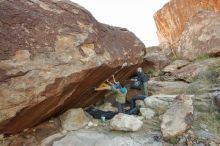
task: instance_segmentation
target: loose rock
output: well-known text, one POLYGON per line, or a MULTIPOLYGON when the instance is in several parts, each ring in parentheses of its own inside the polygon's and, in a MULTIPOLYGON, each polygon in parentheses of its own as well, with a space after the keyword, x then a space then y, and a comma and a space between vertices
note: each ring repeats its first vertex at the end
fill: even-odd
POLYGON ((132 115, 128 115, 120 113, 119 113, 110 120, 110 129, 114 130, 125 131, 136 131, 141 130, 139 129, 143 126, 143 122, 136 117, 132 115))
POLYGON ((140 112, 142 116, 146 119, 150 119, 154 117, 155 115, 155 113, 152 109, 148 108, 140 108, 140 112))

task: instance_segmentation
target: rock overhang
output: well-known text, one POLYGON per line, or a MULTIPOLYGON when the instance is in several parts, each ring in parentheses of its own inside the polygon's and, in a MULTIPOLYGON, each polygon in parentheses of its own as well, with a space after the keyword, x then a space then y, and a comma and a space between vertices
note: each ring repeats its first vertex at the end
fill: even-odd
POLYGON ((29 127, 33 126, 50 117, 58 114, 72 107, 84 107, 95 103, 105 92, 94 92, 93 87, 97 86, 113 74, 116 74, 116 78, 120 80, 125 80, 132 74, 141 63, 144 55, 144 45, 134 34, 125 29, 110 26, 97 22, 93 16, 86 10, 76 4, 62 0, 60 1, 51 1, 47 0, 35 1, 1 1, 0 11, 3 12, 0 18, 0 22, 2 35, 0 35, 0 51, 4 53, 0 57, 0 90, 1 107, 0 130, 1 133, 15 133, 29 127))

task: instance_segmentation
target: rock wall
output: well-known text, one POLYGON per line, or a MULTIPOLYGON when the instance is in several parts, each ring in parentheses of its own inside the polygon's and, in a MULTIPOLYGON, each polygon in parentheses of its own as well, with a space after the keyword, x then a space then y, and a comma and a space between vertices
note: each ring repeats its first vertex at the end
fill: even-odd
POLYGON ((104 92, 94 92, 93 87, 97 86, 113 74, 116 74, 116 79, 124 80, 130 76, 141 62, 144 55, 144 45, 134 34, 125 29, 121 28, 113 27, 97 22, 93 16, 86 10, 80 6, 67 0, 29 0, 25 1, 21 0, 1 0, 0 3, 0 96, 0 133, 15 133, 32 126, 52 116, 60 113, 72 107, 84 107, 92 104, 102 97, 104 92))
POLYGON ((175 52, 177 56, 180 56, 186 59, 191 60, 195 59, 198 57, 202 57, 210 55, 211 56, 216 56, 214 57, 220 56, 220 46, 219 48, 220 42, 220 29, 219 31, 220 23, 220 12, 216 13, 211 11, 204 11, 204 10, 199 12, 193 17, 191 19, 186 25, 185 30, 184 30, 180 39, 177 43, 177 48, 175 52))
POLYGON ((157 32, 159 39, 161 43, 167 43, 172 44, 176 42, 180 37, 185 28, 185 26, 186 22, 200 10, 220 11, 220 1, 218 0, 171 0, 171 1, 164 6, 164 7, 157 11, 154 15, 155 22, 157 27, 157 32))
POLYGON ((155 21, 157 28, 157 32, 161 47, 166 48, 171 48, 174 55, 179 57, 183 57, 191 60, 196 58, 196 56, 207 54, 219 54, 220 49, 216 47, 219 43, 219 35, 218 31, 219 21, 220 1, 218 0, 172 0, 163 7, 163 8, 157 11, 154 16, 155 21), (217 32, 212 31, 216 30, 217 32))

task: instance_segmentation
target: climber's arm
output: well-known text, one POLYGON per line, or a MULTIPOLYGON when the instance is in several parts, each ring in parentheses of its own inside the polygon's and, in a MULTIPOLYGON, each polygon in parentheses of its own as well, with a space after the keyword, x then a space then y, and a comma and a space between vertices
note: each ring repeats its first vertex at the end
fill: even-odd
POLYGON ((116 81, 114 75, 112 75, 113 81, 116 85, 117 84, 120 83, 116 81))

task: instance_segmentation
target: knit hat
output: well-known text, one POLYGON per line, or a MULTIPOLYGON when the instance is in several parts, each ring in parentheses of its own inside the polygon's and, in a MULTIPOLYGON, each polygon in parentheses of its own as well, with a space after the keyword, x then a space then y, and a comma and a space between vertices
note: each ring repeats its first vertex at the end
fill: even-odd
POLYGON ((117 89, 121 86, 120 85, 116 83, 113 85, 115 89, 117 89))
POLYGON ((124 87, 123 86, 120 90, 121 93, 126 93, 127 91, 128 90, 124 87))

